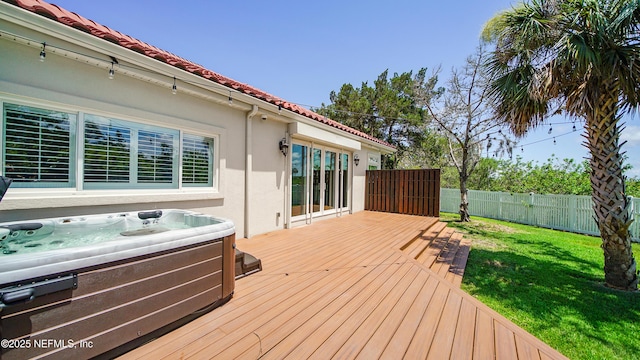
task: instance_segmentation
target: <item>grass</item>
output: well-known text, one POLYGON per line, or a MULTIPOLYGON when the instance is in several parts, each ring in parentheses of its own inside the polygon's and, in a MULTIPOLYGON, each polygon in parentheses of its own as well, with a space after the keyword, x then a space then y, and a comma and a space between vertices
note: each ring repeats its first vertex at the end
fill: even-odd
MULTIPOLYGON (((441 213, 441 219, 462 232, 473 242, 461 288, 571 359, 640 359, 640 292, 629 293, 610 289, 604 286, 603 255, 598 238, 475 217, 468 223, 458 223, 459 215, 441 213)), ((636 260, 640 259, 640 246, 634 243, 633 248, 636 260)))

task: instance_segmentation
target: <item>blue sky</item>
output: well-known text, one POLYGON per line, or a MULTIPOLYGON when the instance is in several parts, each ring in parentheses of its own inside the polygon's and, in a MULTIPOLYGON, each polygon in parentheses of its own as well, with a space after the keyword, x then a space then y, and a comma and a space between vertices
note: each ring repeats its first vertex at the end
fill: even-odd
MULTIPOLYGON (((193 0, 189 1, 139 0, 82 1, 78 0, 50 0, 55 4, 109 27, 204 66, 209 69, 306 107, 329 103, 329 93, 347 82, 359 87, 363 81, 371 82, 386 68, 391 73, 418 70, 423 67, 430 69, 441 68, 440 79, 443 84, 453 67, 460 67, 477 46, 480 32, 485 22, 500 10, 508 9, 515 2, 508 0, 487 0, 437 1, 433 0, 353 1, 231 1, 193 0)), ((545 126, 518 140, 523 150, 518 147, 513 154, 541 163, 554 154, 559 158, 573 158, 580 162, 587 157, 587 150, 581 145, 583 129, 579 122, 576 133, 572 131, 573 124, 557 124, 572 121, 558 116, 551 120, 553 131, 548 135, 549 126, 545 126)), ((640 121, 636 117, 626 117, 627 127, 622 136, 629 143, 622 149, 627 151, 634 169, 630 175, 640 177, 640 121)))

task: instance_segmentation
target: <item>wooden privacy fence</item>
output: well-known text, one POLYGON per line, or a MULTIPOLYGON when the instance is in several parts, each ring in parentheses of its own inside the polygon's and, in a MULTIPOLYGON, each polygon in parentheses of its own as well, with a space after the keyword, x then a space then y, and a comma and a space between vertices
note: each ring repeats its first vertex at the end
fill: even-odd
POLYGON ((415 170, 367 170, 366 175, 365 204, 365 210, 425 216, 439 217, 440 205, 440 169, 417 169, 415 170))

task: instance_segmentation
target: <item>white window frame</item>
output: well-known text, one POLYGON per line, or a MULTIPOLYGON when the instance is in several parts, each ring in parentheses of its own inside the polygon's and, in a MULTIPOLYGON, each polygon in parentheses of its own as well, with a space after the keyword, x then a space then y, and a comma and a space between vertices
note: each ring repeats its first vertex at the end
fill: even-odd
MULTIPOLYGON (((0 109, 4 109, 5 104, 12 104, 68 113, 76 115, 75 136, 75 158, 71 161, 76 165, 71 175, 75 177, 75 187, 46 188, 34 187, 17 187, 13 186, 3 199, 3 209, 23 209, 47 207, 52 207, 46 202, 49 198, 57 202, 57 206, 82 206, 165 201, 176 201, 210 199, 220 199, 224 198, 221 188, 221 156, 220 149, 221 135, 225 134, 225 130, 215 126, 178 119, 171 123, 166 121, 152 121, 138 117, 102 112, 92 109, 88 109, 41 100, 36 101, 18 96, 1 96, 0 101, 0 109), (84 124, 85 114, 88 114, 121 120, 137 124, 170 129, 178 132, 178 149, 173 150, 178 152, 177 158, 179 163, 176 177, 177 187, 154 188, 84 189, 84 124), (182 140, 184 134, 188 134, 213 139, 212 180, 212 186, 182 186, 182 157, 183 145, 182 140), (176 123, 182 124, 176 127, 176 123)), ((4 125, 4 110, 0 119, 0 130, 4 125)), ((4 159, 3 146, 0 146, 0 159, 4 159)), ((0 175, 4 174, 4 162, 0 168, 0 175)), ((0 145, 3 145, 4 139, 0 139, 0 145)), ((148 114, 151 119, 153 114, 148 114)))

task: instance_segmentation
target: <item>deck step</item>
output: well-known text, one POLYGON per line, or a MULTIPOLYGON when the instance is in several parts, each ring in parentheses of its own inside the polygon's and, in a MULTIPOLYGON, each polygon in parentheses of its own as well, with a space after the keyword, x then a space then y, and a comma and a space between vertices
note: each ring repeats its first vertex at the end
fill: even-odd
POLYGON ((436 238, 432 241, 431 245, 415 257, 416 260, 421 263, 430 268, 436 260, 445 247, 455 230, 447 227, 442 231, 440 232, 436 238))
POLYGON ((421 263, 428 268, 446 279, 455 285, 460 286, 469 254, 471 241, 463 238, 462 234, 447 226, 445 222, 438 221, 430 226, 420 234, 403 245, 400 249, 405 255, 421 263))
POLYGON ((412 258, 416 259, 419 254, 429 247, 432 242, 446 227, 446 223, 441 222, 437 222, 416 239, 409 245, 402 249, 406 254, 412 258))
POLYGON ((455 256, 459 248, 459 245, 462 238, 462 234, 458 232, 453 232, 447 243, 440 254, 436 259, 434 263, 431 267, 432 271, 433 271, 444 277, 445 277, 449 269, 453 262, 455 256))
POLYGON ((463 238, 461 241, 452 263, 445 277, 445 279, 449 281, 456 286, 460 286, 463 278, 471 246, 471 241, 467 239, 463 238))
POLYGON ((261 260, 248 253, 235 249, 235 279, 238 279, 260 271, 262 270, 261 260))
MULTIPOLYGON (((405 252, 410 251, 410 249, 414 247, 419 246, 421 242, 420 240, 423 240, 431 234, 433 234, 435 228, 441 228, 447 225, 437 219, 429 223, 427 227, 423 230, 416 236, 402 246, 400 250, 405 252)), ((438 230, 436 233, 440 231, 438 230)))

